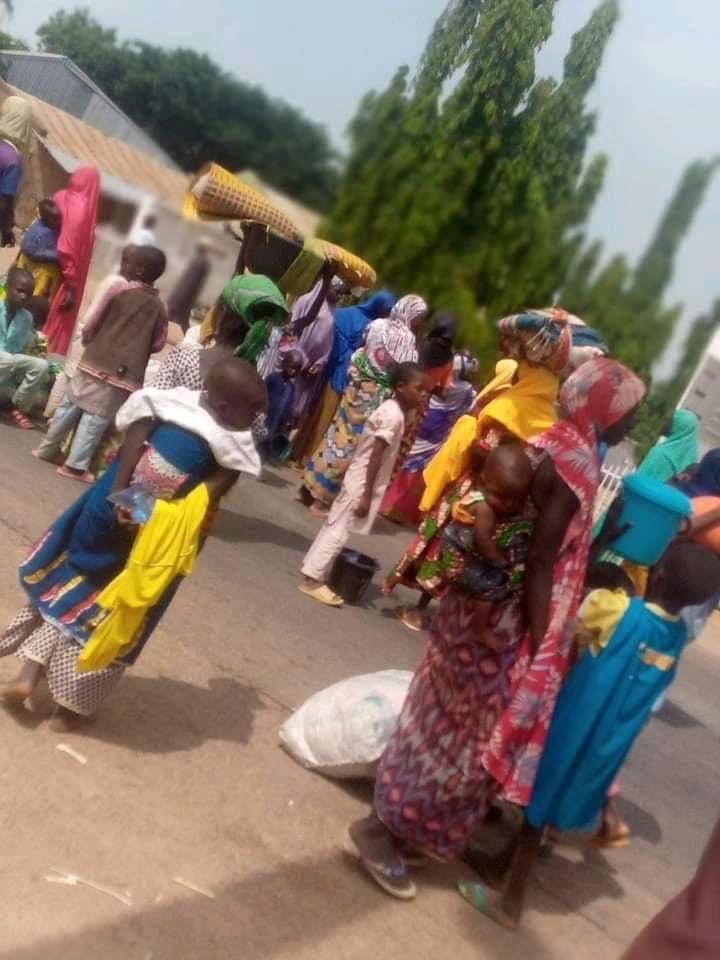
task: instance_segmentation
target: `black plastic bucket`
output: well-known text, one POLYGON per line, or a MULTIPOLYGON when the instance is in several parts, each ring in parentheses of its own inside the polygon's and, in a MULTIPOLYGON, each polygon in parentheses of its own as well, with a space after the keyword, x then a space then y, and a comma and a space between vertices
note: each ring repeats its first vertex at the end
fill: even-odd
POLYGON ((375 559, 351 549, 345 547, 335 562, 328 585, 349 604, 358 604, 364 595, 375 573, 380 569, 380 565, 375 559))

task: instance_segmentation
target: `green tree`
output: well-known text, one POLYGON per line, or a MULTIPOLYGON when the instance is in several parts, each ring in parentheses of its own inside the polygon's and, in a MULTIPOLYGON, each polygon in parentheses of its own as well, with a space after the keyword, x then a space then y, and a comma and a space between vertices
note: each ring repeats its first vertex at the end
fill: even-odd
POLYGON ((586 150, 596 122, 585 106, 618 14, 617 0, 604 0, 572 41, 560 83, 535 77, 535 55, 551 34, 555 0, 460 0, 450 4, 433 29, 414 82, 403 67, 385 92, 366 96, 350 129, 352 151, 326 229, 376 263, 386 281, 400 289, 415 288, 462 315, 464 338, 483 354, 491 353, 496 342, 491 321, 515 308, 551 301, 581 243, 580 230, 602 185, 606 159, 598 156, 586 164, 586 150))
POLYGON ((614 354, 647 377, 667 346, 681 311, 681 306, 666 307, 663 299, 672 279, 675 257, 702 203, 708 187, 717 169, 719 161, 715 159, 694 161, 686 168, 649 244, 633 270, 623 255, 616 255, 598 272, 601 249, 595 242, 577 257, 561 295, 561 302, 600 330, 614 354))
POLYGON ((29 46, 22 40, 4 32, 0 31, 0 50, 26 51, 29 50, 29 46))
POLYGON ((120 42, 114 29, 102 26, 85 8, 70 12, 60 11, 43 24, 37 33, 41 49, 69 57, 86 72, 126 113, 164 147, 182 168, 191 172, 210 159, 233 169, 252 168, 279 189, 286 190, 305 203, 321 208, 330 200, 337 182, 337 158, 325 130, 285 102, 269 98, 261 89, 244 83, 220 69, 209 57, 188 49, 166 49, 141 42, 120 42))

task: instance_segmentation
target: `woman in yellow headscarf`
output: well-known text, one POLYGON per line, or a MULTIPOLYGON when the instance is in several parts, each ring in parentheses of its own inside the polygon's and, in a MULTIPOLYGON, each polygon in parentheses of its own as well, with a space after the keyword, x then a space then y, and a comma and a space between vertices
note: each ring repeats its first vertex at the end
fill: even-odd
POLYGON ((451 517, 454 504, 469 491, 473 481, 472 465, 473 452, 492 449, 506 436, 525 442, 550 428, 558 418, 556 403, 560 385, 558 374, 567 364, 572 338, 570 327, 557 321, 553 311, 529 311, 503 320, 498 323, 502 349, 506 356, 496 369, 496 376, 479 395, 479 410, 458 420, 444 445, 424 472, 426 488, 420 507, 425 516, 415 537, 386 579, 385 592, 389 593, 398 583, 421 590, 421 599, 417 609, 400 608, 399 616, 411 629, 421 629, 424 610, 432 598, 441 596, 448 585, 448 571, 444 562, 442 531, 451 517))
POLYGON ((10 96, 5 99, 0 108, 0 246, 14 246, 14 218, 15 198, 21 182, 23 171, 23 164, 29 151, 32 132, 32 114, 30 104, 20 96, 10 96))

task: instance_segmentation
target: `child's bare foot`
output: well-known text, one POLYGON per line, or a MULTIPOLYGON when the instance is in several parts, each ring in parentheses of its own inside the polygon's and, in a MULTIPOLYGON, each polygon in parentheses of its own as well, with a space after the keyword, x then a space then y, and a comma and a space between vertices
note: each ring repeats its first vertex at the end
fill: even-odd
POLYGON ((47 457, 42 455, 39 449, 37 449, 32 451, 32 455, 35 459, 57 465, 61 465, 62 460, 59 456, 55 456, 47 457))
POLYGON ((516 930, 519 922, 519 916, 515 916, 505 907, 503 894, 488 890, 480 884, 468 882, 459 882, 458 887, 460 895, 477 910, 504 927, 509 930, 516 930))
POLYGON ((309 512, 314 516, 320 519, 326 519, 330 513, 329 508, 325 507, 320 501, 315 500, 308 508, 309 512))
POLYGON ((55 709, 50 720, 49 725, 50 730, 56 733, 68 733, 75 732, 83 723, 87 722, 87 718, 64 707, 58 705, 55 709))
POLYGON ((63 477, 76 480, 88 484, 93 484, 97 477, 89 471, 84 471, 66 466, 68 465, 63 465, 58 467, 57 474, 63 477))

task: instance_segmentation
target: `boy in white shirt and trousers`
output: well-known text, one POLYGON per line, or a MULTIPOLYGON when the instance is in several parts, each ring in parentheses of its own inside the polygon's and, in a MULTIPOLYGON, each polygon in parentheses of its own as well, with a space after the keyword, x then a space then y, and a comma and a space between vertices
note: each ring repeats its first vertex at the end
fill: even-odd
POLYGON ((425 376, 421 368, 415 363, 401 363, 396 368, 394 396, 380 405, 369 417, 353 458, 346 472, 341 489, 324 524, 305 557, 301 569, 305 579, 298 588, 305 594, 329 606, 342 607, 343 601, 327 584, 335 561, 345 546, 351 533, 369 534, 392 475, 405 430, 405 414, 421 405, 426 395, 425 376))

